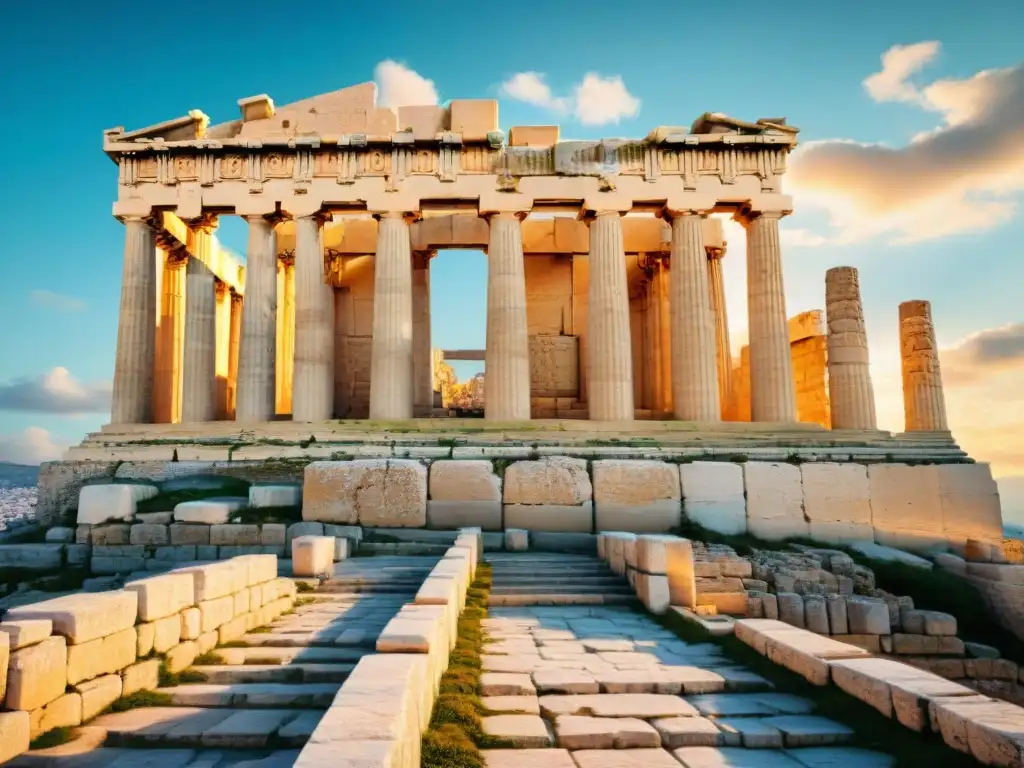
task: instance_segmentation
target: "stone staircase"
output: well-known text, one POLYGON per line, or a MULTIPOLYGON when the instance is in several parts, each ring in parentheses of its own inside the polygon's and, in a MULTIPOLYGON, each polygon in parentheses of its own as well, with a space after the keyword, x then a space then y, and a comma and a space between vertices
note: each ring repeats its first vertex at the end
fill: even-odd
POLYGON ((593 556, 586 555, 536 552, 496 552, 487 554, 487 559, 493 569, 493 582, 489 603, 494 606, 565 605, 639 605, 634 593, 624 578, 613 573, 604 562, 593 556))
POLYGON ((215 649, 216 658, 203 658, 188 671, 203 673, 203 682, 185 682, 157 690, 169 698, 164 706, 145 707, 102 715, 86 725, 82 738, 59 747, 27 753, 8 764, 16 768, 132 768, 153 765, 162 768, 285 768, 293 763, 350 672, 363 655, 374 653, 377 635, 402 605, 412 599, 437 557, 374 557, 351 559, 336 565, 334 574, 314 593, 299 596, 312 599, 266 627, 244 635, 240 641, 215 649))

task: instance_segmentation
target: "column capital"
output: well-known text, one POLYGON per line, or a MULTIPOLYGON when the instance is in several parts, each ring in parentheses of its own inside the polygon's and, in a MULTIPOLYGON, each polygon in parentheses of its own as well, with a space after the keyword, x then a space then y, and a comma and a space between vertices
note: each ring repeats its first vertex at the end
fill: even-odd
POLYGON ((431 259, 437 256, 437 250, 420 250, 412 252, 413 269, 424 269, 428 267, 431 259))
POLYGON ((734 214, 733 219, 745 227, 749 226, 752 222, 759 219, 766 220, 773 220, 778 221, 793 212, 790 210, 768 210, 762 211, 747 209, 742 209, 734 214))
POLYGON ((607 217, 613 217, 621 219, 626 211, 611 209, 596 209, 592 210, 585 210, 580 219, 589 225, 598 218, 607 217))
POLYGON ((712 209, 696 208, 679 208, 666 206, 655 215, 669 222, 677 218, 681 218, 690 216, 694 217, 705 218, 712 212, 712 209))
POLYGON ((215 213, 204 212, 201 216, 189 220, 185 222, 191 229, 203 231, 207 234, 212 234, 217 229, 219 222, 219 216, 215 213))
POLYGON ((268 214, 245 214, 241 216, 250 224, 265 222, 273 227, 285 220, 287 217, 280 212, 275 212, 268 214))
POLYGON ((709 260, 722 259, 724 258, 726 251, 725 247, 705 246, 705 251, 709 260))
POLYGON ((150 227, 155 229, 157 225, 156 219, 152 214, 146 213, 148 214, 128 214, 114 215, 121 223, 126 225, 129 223, 143 223, 150 227))
POLYGON ((531 210, 515 210, 513 211, 491 211, 479 213, 479 217, 484 219, 489 223, 494 219, 506 219, 514 217, 520 222, 524 221, 530 214, 531 210))
POLYGON ((379 222, 385 219, 399 219, 404 220, 408 225, 423 218, 421 212, 417 211, 384 211, 371 214, 375 220, 379 222))
POLYGON ((284 267, 293 267, 295 263, 295 254, 294 250, 285 250, 278 254, 277 255, 277 263, 279 268, 284 267))
POLYGON ((323 226, 327 221, 331 221, 333 219, 333 215, 329 212, 320 210, 315 212, 298 215, 293 215, 293 218, 296 222, 303 219, 312 219, 316 221, 317 226, 323 226))

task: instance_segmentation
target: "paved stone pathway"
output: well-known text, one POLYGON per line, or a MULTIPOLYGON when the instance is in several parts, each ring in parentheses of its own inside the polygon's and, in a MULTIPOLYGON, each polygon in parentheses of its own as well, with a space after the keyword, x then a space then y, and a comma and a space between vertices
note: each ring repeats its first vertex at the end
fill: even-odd
MULTIPOLYGON (((541 586, 531 602, 525 574, 549 569, 548 556, 527 553, 520 562, 517 555, 487 556, 495 564, 490 616, 484 623, 489 641, 483 656, 482 701, 494 714, 483 719, 486 732, 516 742, 518 749, 484 750, 488 768, 839 768, 884 768, 893 764, 891 756, 857 748, 850 728, 815 714, 813 701, 775 692, 767 680, 725 657, 717 643, 686 643, 641 612, 626 606, 607 605, 597 584, 613 586, 596 565, 596 558, 558 556, 568 595, 574 574, 585 573, 595 590, 575 593, 577 599, 594 605, 552 605, 553 585, 541 586), (514 594, 519 606, 505 606, 504 596, 514 594)), ((611 588, 612 602, 619 601, 621 590, 611 588)))
POLYGON ((216 649, 222 663, 192 667, 208 676, 206 681, 159 689, 171 697, 171 706, 143 708, 100 716, 86 725, 93 728, 91 745, 87 739, 50 750, 28 753, 8 763, 13 768, 193 768, 288 768, 292 765, 350 671, 363 655, 374 652, 377 635, 402 605, 410 601, 438 557, 376 557, 351 559, 336 565, 334 575, 314 594, 298 595, 316 599, 275 620, 268 630, 246 634, 239 644, 216 649))

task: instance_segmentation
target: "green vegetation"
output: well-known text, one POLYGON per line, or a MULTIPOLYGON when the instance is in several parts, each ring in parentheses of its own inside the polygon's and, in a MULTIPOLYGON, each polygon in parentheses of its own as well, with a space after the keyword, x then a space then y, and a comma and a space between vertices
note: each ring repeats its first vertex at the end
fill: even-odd
POLYGON ((193 663, 195 665, 221 665, 225 663, 224 657, 214 651, 210 651, 197 656, 193 663))
POLYGON ((423 736, 421 765, 425 768, 483 768, 484 764, 479 749, 510 747, 509 743, 489 736, 483 732, 481 717, 487 713, 478 696, 481 667, 480 652, 484 642, 482 620, 487 614, 487 604, 491 586, 491 567, 482 562, 478 567, 476 578, 467 593, 467 604, 459 620, 456 646, 450 657, 449 667, 441 679, 439 696, 435 703, 429 729, 423 736))
POLYGON ((316 599, 312 597, 299 597, 294 601, 293 605, 293 609, 302 607, 316 602, 316 599))
POLYGON ((74 731, 72 727, 66 726, 62 726, 50 730, 36 737, 30 744, 30 749, 35 750, 47 749, 65 744, 72 740, 74 731))
POLYGON ((202 683, 207 681, 207 676, 200 671, 192 669, 186 669, 179 672, 171 672, 165 659, 160 666, 158 675, 159 687, 164 688, 177 686, 182 684, 193 683, 202 683))
POLYGON ((307 582, 303 581, 295 581, 297 593, 301 594, 314 592, 316 591, 316 587, 307 582))
POLYGON ((270 627, 264 626, 256 627, 250 630, 248 634, 261 634, 270 633, 271 631, 270 627))
POLYGON ((713 642, 721 646, 726 655, 772 683, 776 691, 802 697, 814 701, 816 714, 845 724, 856 732, 856 746, 891 754, 895 758, 894 768, 931 768, 936 765, 945 768, 964 768, 977 765, 972 757, 955 751, 945 745, 940 736, 933 734, 918 734, 906 728, 896 720, 887 718, 871 707, 834 686, 815 686, 800 676, 768 660, 733 635, 713 637, 698 625, 687 621, 673 611, 662 617, 652 617, 687 642, 713 642))
POLYGON ((115 700, 106 711, 111 712, 121 712, 144 707, 160 707, 172 705, 172 697, 167 694, 151 690, 140 690, 115 700))
POLYGON ((301 505, 287 506, 247 507, 238 510, 231 515, 231 522, 242 524, 261 524, 275 523, 288 525, 302 521, 301 505))

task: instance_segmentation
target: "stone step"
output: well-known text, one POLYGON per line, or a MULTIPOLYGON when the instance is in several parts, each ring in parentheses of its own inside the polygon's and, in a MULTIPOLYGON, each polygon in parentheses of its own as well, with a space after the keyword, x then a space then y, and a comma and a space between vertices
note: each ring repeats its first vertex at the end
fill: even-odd
POLYGON ((338 648, 318 647, 306 648, 262 646, 263 647, 231 648, 218 648, 213 652, 221 657, 222 663, 226 665, 243 665, 308 664, 356 663, 366 654, 362 650, 345 647, 338 648))
POLYGON ((105 747, 90 749, 87 753, 72 753, 58 757, 48 752, 28 752, 4 764, 4 768, 140 768, 147 766, 158 766, 162 768, 226 768, 292 768, 297 761, 300 752, 298 748, 279 750, 269 749, 225 751, 218 749, 164 747, 157 751, 127 747, 105 747))
MULTIPOLYGON (((322 711, 293 709, 271 709, 251 710, 231 708, 212 709, 201 707, 151 707, 103 715, 90 723, 105 729, 107 733, 106 744, 110 746, 161 747, 174 747, 199 746, 217 748, 250 749, 272 746, 301 746, 308 740, 322 716, 322 711)), ((165 765, 161 759, 157 764, 165 765)))
POLYGON ((239 665, 204 665, 193 668, 205 675, 207 684, 230 685, 242 683, 340 683, 347 679, 355 664, 323 664, 292 663, 264 665, 255 664, 239 665))
POLYGON ((334 647, 339 632, 333 630, 329 632, 321 633, 304 632, 300 633, 272 632, 266 633, 246 634, 239 640, 249 647, 256 647, 271 646, 285 648, 320 647, 334 647))
POLYGON ((592 594, 634 594, 628 584, 614 585, 592 585, 583 583, 581 584, 549 585, 500 585, 492 587, 491 594, 554 594, 569 593, 592 594))
POLYGON ((640 605, 639 600, 634 595, 574 594, 570 593, 560 594, 496 594, 492 591, 489 600, 489 606, 542 606, 575 605, 640 605))
POLYGON ((341 685, 337 683, 250 683, 216 684, 203 683, 183 685, 157 689, 170 697, 172 704, 178 707, 199 707, 228 708, 232 707, 259 708, 297 707, 308 708, 325 708, 329 706, 341 685))
POLYGON ((561 586, 584 585, 594 586, 611 585, 615 586, 622 585, 628 585, 626 581, 619 577, 611 575, 607 576, 594 576, 574 578, 570 577, 536 577, 529 575, 523 574, 514 576, 495 578, 493 584, 501 587, 542 585, 561 586))

